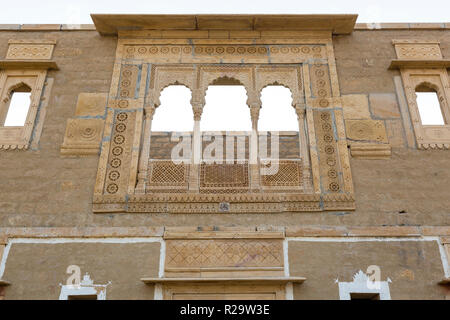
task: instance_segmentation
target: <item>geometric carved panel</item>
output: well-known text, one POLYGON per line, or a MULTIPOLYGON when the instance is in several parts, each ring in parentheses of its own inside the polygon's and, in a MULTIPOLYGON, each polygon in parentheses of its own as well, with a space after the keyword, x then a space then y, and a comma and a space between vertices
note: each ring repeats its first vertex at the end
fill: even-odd
POLYGON ((81 155, 98 154, 100 141, 102 134, 104 121, 101 119, 68 119, 67 122, 66 132, 63 144, 61 147, 61 154, 68 155, 81 155))
POLYGON ((201 163, 200 170, 200 192, 209 192, 213 193, 222 192, 226 193, 231 192, 244 192, 248 190, 249 186, 249 179, 248 164, 246 160, 245 163, 236 163, 232 164, 222 163, 215 163, 209 164, 205 163, 201 163))
POLYGON ((296 187, 298 188, 302 186, 302 165, 301 160, 279 160, 275 163, 273 159, 272 161, 266 164, 264 161, 261 161, 261 165, 264 169, 264 174, 261 175, 261 185, 264 187, 272 187, 278 189, 286 189, 286 187, 296 187))
POLYGON ((186 191, 188 187, 189 169, 189 165, 182 162, 178 164, 175 163, 171 160, 165 160, 155 161, 153 160, 148 162, 148 181, 146 185, 147 189, 152 192, 179 192, 186 191))
POLYGON ((247 239, 241 239, 237 240, 229 239, 214 239, 212 240, 167 240, 166 245, 166 269, 175 268, 198 268, 243 267, 284 267, 282 240, 247 239))
POLYGON ((430 60, 438 60, 443 58, 438 42, 425 42, 419 41, 397 40, 393 40, 398 59, 414 59, 423 60, 421 59, 430 60))
POLYGON ((9 40, 9 45, 6 57, 6 59, 23 60, 46 60, 51 59, 53 51, 54 46, 56 42, 52 40, 9 40))

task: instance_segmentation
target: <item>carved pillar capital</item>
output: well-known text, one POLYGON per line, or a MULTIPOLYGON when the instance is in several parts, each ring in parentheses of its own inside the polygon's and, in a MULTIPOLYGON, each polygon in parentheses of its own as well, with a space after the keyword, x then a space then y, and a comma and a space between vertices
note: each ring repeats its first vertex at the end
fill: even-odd
POLYGON ((296 103, 294 106, 297 116, 299 120, 303 120, 305 116, 306 112, 306 108, 305 104, 301 103, 296 103))
POLYGON ((144 108, 145 115, 145 119, 148 120, 152 120, 155 112, 156 108, 155 106, 148 106, 144 108))
POLYGON ((203 90, 199 89, 194 89, 192 92, 191 104, 193 109, 194 119, 194 121, 200 121, 203 110, 203 108, 205 104, 205 94, 203 90))
POLYGON ((194 105, 192 106, 194 117, 194 121, 200 121, 201 119, 202 114, 204 105, 194 105))

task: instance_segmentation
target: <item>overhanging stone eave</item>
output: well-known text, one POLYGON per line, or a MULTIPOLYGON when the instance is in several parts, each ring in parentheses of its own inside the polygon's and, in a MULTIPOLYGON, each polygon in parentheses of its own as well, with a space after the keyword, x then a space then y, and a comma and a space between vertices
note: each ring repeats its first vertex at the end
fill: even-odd
POLYGON ((266 14, 249 15, 241 14, 212 14, 184 15, 176 14, 172 15, 132 14, 91 14, 92 19, 98 32, 102 35, 117 35, 119 30, 226 30, 281 31, 285 30, 294 31, 328 31, 335 35, 340 34, 349 34, 353 31, 357 18, 356 14, 304 14, 295 15, 289 14, 285 15, 281 14, 274 15, 266 14))

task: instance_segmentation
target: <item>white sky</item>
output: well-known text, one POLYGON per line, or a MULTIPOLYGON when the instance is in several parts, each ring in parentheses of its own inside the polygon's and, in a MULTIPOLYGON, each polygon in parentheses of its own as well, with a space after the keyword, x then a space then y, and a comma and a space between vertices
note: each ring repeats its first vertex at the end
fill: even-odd
POLYGON ((173 14, 185 13, 190 14, 199 13, 239 13, 243 14, 270 13, 277 14, 346 13, 355 13, 359 14, 358 22, 450 22, 450 1, 446 0, 341 0, 259 0, 255 1, 229 0, 216 1, 212 0, 86 0, 71 1, 67 0, 22 0, 18 1, 0 0, 0 23, 4 24, 27 23, 65 23, 69 24, 92 23, 89 13, 123 13, 156 14, 160 13, 173 14))

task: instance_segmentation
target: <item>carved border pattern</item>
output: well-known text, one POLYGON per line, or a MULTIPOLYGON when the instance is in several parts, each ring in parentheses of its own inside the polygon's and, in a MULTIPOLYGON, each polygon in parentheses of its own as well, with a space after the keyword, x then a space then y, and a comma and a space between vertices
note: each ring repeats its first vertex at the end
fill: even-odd
POLYGON ((180 57, 187 56, 191 57, 226 56, 260 56, 264 57, 273 55, 280 56, 293 55, 303 59, 311 58, 322 59, 326 59, 326 51, 324 45, 235 45, 124 45, 125 59, 151 59, 160 56, 171 56, 180 57))
POLYGON ((106 174, 106 180, 104 193, 109 195, 122 194, 126 193, 126 189, 128 181, 128 176, 127 172, 129 168, 130 154, 133 142, 134 124, 136 116, 136 112, 118 112, 114 114, 113 131, 111 137, 111 141, 108 160, 108 164, 106 174))
POLYGON ((333 130, 333 120, 330 111, 314 111, 315 126, 317 133, 317 140, 322 184, 325 189, 330 192, 339 192, 341 188, 339 181, 339 170, 337 153, 338 151, 336 141, 333 130))

